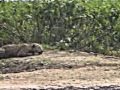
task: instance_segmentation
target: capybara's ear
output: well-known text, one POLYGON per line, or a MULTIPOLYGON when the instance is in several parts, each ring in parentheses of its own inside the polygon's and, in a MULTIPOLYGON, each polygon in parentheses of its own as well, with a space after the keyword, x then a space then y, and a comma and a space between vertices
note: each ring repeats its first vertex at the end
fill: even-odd
POLYGON ((32 44, 32 48, 35 48, 35 44, 32 44))

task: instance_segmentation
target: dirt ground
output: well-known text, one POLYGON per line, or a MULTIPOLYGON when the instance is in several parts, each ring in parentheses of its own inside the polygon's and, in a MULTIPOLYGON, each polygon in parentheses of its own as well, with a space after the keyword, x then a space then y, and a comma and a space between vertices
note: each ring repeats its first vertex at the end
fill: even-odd
POLYGON ((77 52, 57 51, 47 51, 42 54, 43 55, 18 58, 1 59, 0 62, 0 90, 48 90, 74 90, 81 90, 85 89, 90 90, 88 89, 97 90, 110 90, 108 89, 115 90, 120 90, 120 58, 116 57, 100 55, 94 55, 94 53, 77 52))

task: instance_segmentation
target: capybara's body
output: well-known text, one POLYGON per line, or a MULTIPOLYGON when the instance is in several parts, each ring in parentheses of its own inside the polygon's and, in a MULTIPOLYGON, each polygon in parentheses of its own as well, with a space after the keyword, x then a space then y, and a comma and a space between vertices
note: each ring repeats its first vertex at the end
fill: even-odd
POLYGON ((0 58, 4 58, 5 52, 6 51, 2 48, 0 48, 0 58))
POLYGON ((13 57, 21 57, 33 55, 38 54, 42 54, 43 50, 42 46, 40 44, 34 43, 29 44, 23 43, 25 44, 11 44, 3 46, 2 46, 0 51, 1 53, 0 52, 0 57, 6 57, 4 58, 13 57))

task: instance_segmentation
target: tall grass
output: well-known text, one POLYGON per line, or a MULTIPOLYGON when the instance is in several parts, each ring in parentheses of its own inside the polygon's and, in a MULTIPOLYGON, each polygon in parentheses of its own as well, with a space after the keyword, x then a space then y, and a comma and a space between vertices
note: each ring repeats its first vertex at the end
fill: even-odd
POLYGON ((0 44, 14 43, 27 42, 27 43, 32 42, 36 42, 49 45, 56 46, 61 49, 70 49, 81 50, 91 52, 89 51, 100 53, 114 55, 112 54, 119 56, 120 54, 120 1, 118 0, 37 0, 31 1, 29 0, 29 2, 24 2, 20 1, 14 2, 4 2, 0 3, 0 44))

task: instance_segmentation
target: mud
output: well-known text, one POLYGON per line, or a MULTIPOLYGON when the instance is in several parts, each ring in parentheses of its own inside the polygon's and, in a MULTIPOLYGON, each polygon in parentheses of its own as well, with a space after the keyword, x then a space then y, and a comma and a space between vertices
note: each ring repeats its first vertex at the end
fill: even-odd
POLYGON ((120 58, 117 57, 98 55, 97 56, 86 53, 80 52, 74 53, 64 52, 48 51, 38 56, 23 57, 21 58, 15 58, 1 59, 0 62, 0 90, 120 90, 120 58), (27 84, 34 85, 34 84, 39 86, 35 87, 33 86, 27 87, 26 85, 29 85, 27 84), (17 85, 20 85, 20 87, 13 87, 17 85), (6 85, 3 88, 2 85, 6 85), (78 84, 74 86, 73 84, 78 84), (26 86, 24 88, 23 85, 24 85, 26 86), (43 85, 43 87, 40 86, 43 85), (88 85, 90 84, 91 86, 88 85), (57 86, 60 85, 62 86, 57 86))
POLYGON ((9 89, 5 88, 1 89, 0 90, 120 90, 120 86, 117 86, 111 85, 109 86, 93 86, 95 87, 92 86, 88 87, 84 86, 76 87, 72 86, 60 87, 44 87, 30 88, 17 88, 15 89, 16 88, 11 89, 13 88, 9 89))

